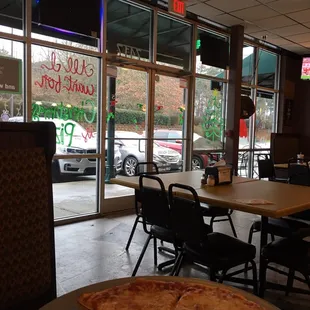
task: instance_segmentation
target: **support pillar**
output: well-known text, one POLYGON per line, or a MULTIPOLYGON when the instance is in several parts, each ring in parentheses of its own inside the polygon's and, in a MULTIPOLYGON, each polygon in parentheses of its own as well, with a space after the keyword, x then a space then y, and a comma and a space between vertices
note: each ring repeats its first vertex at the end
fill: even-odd
POLYGON ((232 26, 231 33, 230 50, 229 73, 229 77, 227 109, 226 136, 225 153, 227 163, 232 165, 234 175, 237 175, 238 171, 238 159, 239 137, 241 102, 241 88, 242 74, 243 52, 244 31, 244 27, 240 25, 232 26))

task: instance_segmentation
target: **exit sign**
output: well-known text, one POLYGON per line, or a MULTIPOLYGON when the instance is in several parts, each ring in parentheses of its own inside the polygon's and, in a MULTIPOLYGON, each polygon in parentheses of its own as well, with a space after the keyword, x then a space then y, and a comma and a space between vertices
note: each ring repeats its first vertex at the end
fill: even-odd
POLYGON ((181 0, 169 0, 168 3, 168 8, 169 12, 179 16, 185 17, 186 15, 186 6, 185 1, 181 0))

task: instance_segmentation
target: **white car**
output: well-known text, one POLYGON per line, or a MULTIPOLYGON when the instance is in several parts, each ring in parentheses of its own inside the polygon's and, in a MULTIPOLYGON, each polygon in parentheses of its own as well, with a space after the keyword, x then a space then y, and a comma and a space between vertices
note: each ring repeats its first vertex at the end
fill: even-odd
MULTIPOLYGON (((138 134, 134 132, 120 131, 115 131, 115 145, 119 145, 119 150, 121 154, 122 164, 122 169, 123 173, 127 176, 135 176, 135 169, 138 162, 146 162, 145 151, 145 141, 143 136, 138 134)), ((176 172, 182 170, 183 164, 181 154, 175 151, 165 147, 162 147, 156 143, 154 143, 153 152, 153 161, 158 165, 159 171, 164 172, 176 172)))
MULTIPOLYGON (((93 154, 97 154, 97 143, 96 134, 90 135, 87 132, 82 126, 73 120, 66 120, 42 118, 40 116, 39 121, 52 121, 56 126, 56 155, 93 154)), ((52 166, 52 173, 53 181, 56 182, 61 180, 62 176, 69 175, 73 176, 88 175, 96 175, 96 158, 63 158, 61 159, 53 159, 52 166)), ((114 156, 114 163, 116 172, 120 171, 122 167, 121 153, 119 152, 119 148, 115 145, 114 156)), ((22 122, 24 118, 20 117, 11 117, 8 122, 22 122)))

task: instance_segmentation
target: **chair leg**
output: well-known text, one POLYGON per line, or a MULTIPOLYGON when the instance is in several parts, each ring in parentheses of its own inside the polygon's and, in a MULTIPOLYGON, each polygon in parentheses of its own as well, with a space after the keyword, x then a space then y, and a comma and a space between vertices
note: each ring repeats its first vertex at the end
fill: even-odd
POLYGON ((269 234, 271 235, 271 238, 272 242, 275 241, 275 237, 273 233, 269 234))
POLYGON ((178 267, 178 265, 182 255, 182 251, 179 251, 176 255, 175 261, 172 269, 169 275, 172 276, 174 276, 176 271, 178 267))
POLYGON ((304 276, 310 290, 310 276, 306 274, 304 274, 304 276))
POLYGON ((263 298, 264 297, 264 293, 266 288, 266 274, 267 270, 268 262, 266 259, 262 259, 260 262, 260 274, 261 274, 259 290, 259 297, 263 298))
POLYGON ((152 238, 152 235, 149 235, 145 243, 141 253, 139 257, 133 272, 132 275, 132 277, 136 275, 137 272, 142 260, 149 243, 152 238))
POLYGON ((130 234, 127 244, 125 249, 126 249, 127 252, 129 248, 134 234, 138 223, 140 218, 140 217, 138 214, 136 218, 130 234))
POLYGON ((286 289, 285 296, 288 296, 293 286, 295 271, 291 268, 290 267, 287 280, 287 284, 286 289))
POLYGON ((221 276, 220 276, 218 281, 219 283, 223 283, 225 277, 227 273, 227 270, 223 270, 221 276))
POLYGON ((185 254, 182 252, 180 253, 180 257, 175 270, 174 276, 178 276, 180 271, 182 267, 183 261, 184 263, 184 258, 185 254))
POLYGON ((216 282, 216 272, 214 268, 210 267, 209 271, 210 281, 216 282))
MULTIPOLYGON (((248 243, 251 244, 252 242, 253 235, 254 231, 254 229, 253 224, 250 229, 249 235, 248 238, 248 243)), ((249 265, 248 261, 245 265, 244 272, 247 273, 248 271, 248 263, 249 265)))
POLYGON ((213 226, 215 218, 216 217, 211 217, 210 224, 211 229, 213 232, 213 226))
POLYGON ((157 240, 154 236, 153 240, 154 250, 154 265, 157 266, 157 240))
POLYGON ((256 295, 258 294, 258 285, 257 272, 257 268, 256 264, 254 260, 250 261, 250 262, 252 266, 253 282, 253 294, 256 295))
POLYGON ((238 238, 234 225, 232 220, 231 215, 228 215, 228 219, 230 223, 231 228, 233 232, 235 238, 238 238))

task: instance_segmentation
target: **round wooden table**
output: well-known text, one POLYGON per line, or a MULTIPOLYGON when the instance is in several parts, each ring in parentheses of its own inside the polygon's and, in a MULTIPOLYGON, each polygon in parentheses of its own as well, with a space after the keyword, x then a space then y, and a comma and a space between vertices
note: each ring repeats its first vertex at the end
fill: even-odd
POLYGON ((206 284, 210 286, 221 287, 237 293, 243 296, 247 299, 256 303, 262 306, 267 310, 281 310, 262 299, 261 299, 256 296, 239 289, 233 287, 218 283, 205 280, 190 278, 175 277, 165 276, 152 276, 148 277, 134 277, 117 279, 103 282, 84 287, 64 295, 58 298, 41 308, 41 310, 86 310, 76 302, 80 295, 84 293, 100 291, 109 288, 131 282, 135 281, 135 279, 139 278, 157 280, 164 281, 187 282, 195 283, 206 284))

